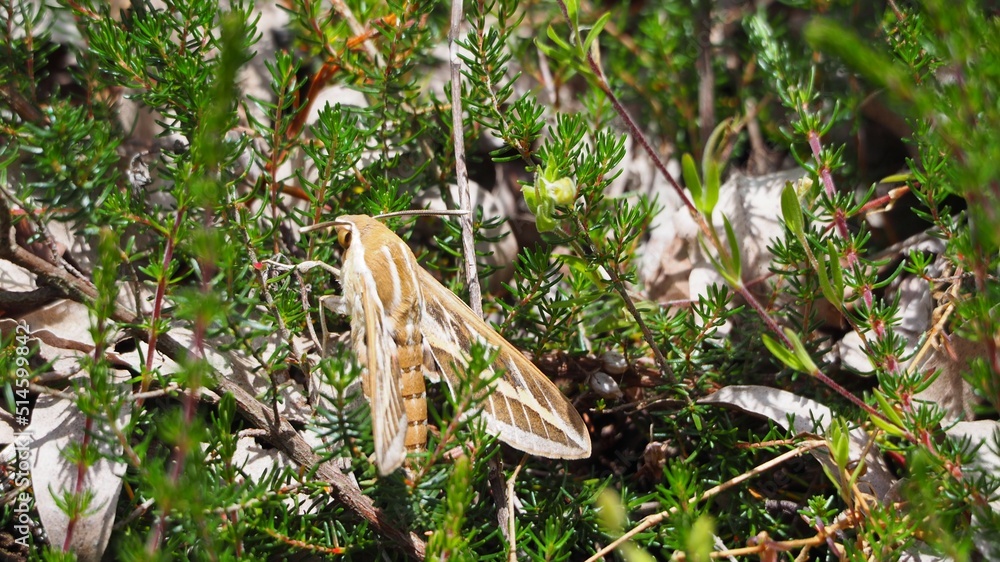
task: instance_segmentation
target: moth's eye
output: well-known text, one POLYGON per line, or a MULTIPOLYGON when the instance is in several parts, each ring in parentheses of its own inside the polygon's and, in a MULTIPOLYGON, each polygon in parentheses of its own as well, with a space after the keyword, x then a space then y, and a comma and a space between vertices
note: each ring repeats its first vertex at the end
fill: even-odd
POLYGON ((338 241, 341 246, 345 250, 349 248, 352 240, 352 236, 351 231, 349 228, 338 229, 337 237, 338 235, 338 241))

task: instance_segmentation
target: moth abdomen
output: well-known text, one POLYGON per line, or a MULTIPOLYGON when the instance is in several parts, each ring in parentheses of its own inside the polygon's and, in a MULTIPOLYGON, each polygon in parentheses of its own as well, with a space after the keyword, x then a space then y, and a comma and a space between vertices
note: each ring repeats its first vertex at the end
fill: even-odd
POLYGON ((416 343, 399 346, 397 350, 400 372, 400 392, 407 421, 406 433, 404 444, 408 451, 421 451, 425 449, 427 440, 427 424, 426 384, 423 375, 424 357, 422 340, 418 337, 416 343))

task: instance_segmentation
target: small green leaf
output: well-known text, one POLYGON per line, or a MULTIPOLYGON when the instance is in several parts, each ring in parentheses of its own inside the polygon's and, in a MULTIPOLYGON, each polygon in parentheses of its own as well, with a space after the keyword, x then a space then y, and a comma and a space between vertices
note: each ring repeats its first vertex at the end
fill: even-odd
POLYGON ((578 29, 579 5, 578 0, 565 0, 564 4, 565 4, 569 20, 572 24, 574 29, 578 29))
POLYGON ((827 260, 824 254, 820 254, 819 259, 816 263, 816 271, 819 278, 820 287, 823 294, 826 298, 838 311, 843 309, 842 292, 838 292, 830 280, 826 266, 827 260))
POLYGON ((818 372, 818 368, 813 361, 798 335, 789 328, 785 328, 784 333, 791 343, 798 361, 803 366, 804 370, 807 374, 812 374, 818 372))
POLYGON ((703 212, 710 216, 718 200, 721 184, 721 166, 719 162, 714 159, 710 159, 704 167, 704 174, 705 178, 704 191, 702 203, 703 212))
MULTIPOLYGON (((539 37, 534 37, 534 45, 547 57, 555 59, 557 55, 555 49, 546 43, 539 37)), ((506 154, 510 147, 505 146, 495 151, 501 154, 506 154)))
POLYGON ((786 182, 781 194, 781 206, 783 219, 791 232, 800 240, 804 240, 804 220, 801 206, 794 188, 791 182, 786 182))
POLYGON ((790 350, 782 344, 767 334, 762 335, 765 346, 780 361, 788 367, 800 372, 811 374, 817 372, 818 368, 812 360, 797 335, 789 329, 785 327, 784 332, 792 347, 790 350))
POLYGON ((838 492, 842 497, 843 494, 843 487, 841 481, 841 479, 832 473, 829 466, 826 464, 820 464, 826 476, 831 483, 837 488, 838 492))
POLYGON ((542 199, 537 207, 536 220, 536 227, 539 232, 549 232, 557 228, 558 223, 553 217, 555 209, 551 199, 542 199))
POLYGON ((889 422, 877 416, 871 416, 870 414, 869 418, 872 422, 875 425, 890 435, 897 437, 905 437, 907 432, 900 427, 889 422))
POLYGON ((728 268, 729 274, 736 281, 731 284, 735 287, 742 283, 742 260, 737 238, 730 222, 726 216, 722 216, 729 246, 730 247, 729 264, 728 268))
POLYGON ((861 456, 858 460, 857 464, 852 471, 850 479, 847 488, 849 489, 853 489, 860 476, 866 473, 866 456, 861 456))
POLYGON ((831 277, 831 281, 834 289, 840 297, 841 301, 845 290, 843 271, 839 261, 836 257, 834 244, 832 240, 828 240, 827 250, 830 257, 831 277))
POLYGON ((557 47, 564 51, 568 51, 572 50, 571 46, 560 37, 557 32, 551 24, 547 28, 547 37, 555 43, 557 47))
POLYGON ((798 361, 794 353, 768 334, 763 334, 762 337, 763 342, 772 355, 786 366, 797 371, 804 371, 803 367, 798 361))
POLYGON ((596 21, 588 32, 584 44, 584 52, 589 50, 609 20, 612 12, 606 12, 596 21))
POLYGON ((696 412, 692 412, 691 417, 693 424, 694 422, 695 429, 700 433, 703 429, 703 423, 701 418, 696 412))
POLYGON ((589 263, 586 259, 570 254, 552 254, 557 260, 571 268, 574 272, 586 274, 591 270, 589 263))
POLYGON ((878 183, 882 184, 897 183, 902 183, 911 181, 915 178, 914 174, 910 173, 902 173, 898 174, 893 174, 885 177, 881 179, 878 183))
POLYGON ((703 212, 710 215, 718 201, 719 192, 721 187, 721 173, 725 163, 721 161, 723 147, 719 145, 728 137, 733 119, 728 117, 716 126, 707 141, 702 161, 702 171, 704 179, 704 193, 702 202, 703 212))
POLYGON ((892 423, 901 427, 905 426, 904 421, 897 411, 888 401, 884 394, 877 389, 874 389, 873 395, 879 405, 880 412, 892 423))
POLYGON ((828 442, 831 456, 838 467, 846 470, 850 461, 850 443, 849 432, 843 419, 839 418, 834 419, 829 428, 828 442))
POLYGON ((704 214, 705 212, 701 205, 703 192, 702 186, 693 157, 686 152, 682 157, 682 173, 685 184, 691 193, 695 207, 704 214))

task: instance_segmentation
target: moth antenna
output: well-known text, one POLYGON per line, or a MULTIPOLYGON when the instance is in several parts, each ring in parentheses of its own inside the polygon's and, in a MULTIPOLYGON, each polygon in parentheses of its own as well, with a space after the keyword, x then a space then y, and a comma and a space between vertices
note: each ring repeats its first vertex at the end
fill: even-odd
POLYGON ((334 227, 340 225, 344 225, 348 223, 346 223, 334 220, 335 221, 327 221, 305 226, 299 229, 302 234, 303 233, 334 227))
MULTIPOLYGON (((461 210, 440 210, 418 209, 416 210, 409 210, 399 211, 377 215, 371 218, 379 220, 389 218, 413 216, 463 216, 469 213, 461 210)), ((347 223, 335 221, 327 221, 310 225, 300 228, 300 232, 306 233, 345 224, 347 223)))
POLYGON ((377 215, 372 218, 380 220, 386 218, 391 218, 409 216, 463 216, 469 214, 467 211, 459 210, 441 210, 418 209, 414 210, 409 210, 399 211, 377 215))

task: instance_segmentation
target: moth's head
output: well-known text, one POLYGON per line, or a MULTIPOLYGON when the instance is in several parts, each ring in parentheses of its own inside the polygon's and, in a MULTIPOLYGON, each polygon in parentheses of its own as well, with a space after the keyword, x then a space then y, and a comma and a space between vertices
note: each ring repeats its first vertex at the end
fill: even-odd
POLYGON ((363 215, 345 215, 336 218, 332 223, 337 235, 338 242, 345 252, 349 250, 353 244, 358 243, 365 234, 370 232, 374 229, 385 228, 380 222, 371 217, 363 215))
POLYGON ((371 218, 363 215, 345 215, 336 218, 334 221, 329 221, 306 226, 299 231, 303 233, 334 228, 338 242, 345 251, 349 250, 353 244, 360 240, 361 237, 360 232, 366 228, 368 222, 373 222, 371 218))
POLYGON ((355 224, 351 222, 342 220, 340 217, 334 223, 334 227, 337 237, 338 242, 344 250, 348 250, 353 242, 357 228, 355 224))
MULTIPOLYGON (((393 240, 397 237, 378 219, 401 216, 408 216, 428 214, 427 212, 413 211, 401 211, 372 217, 365 215, 344 215, 337 217, 334 221, 324 222, 304 227, 299 231, 308 232, 333 227, 336 232, 338 242, 346 253, 354 246, 365 240, 372 240, 384 242, 393 240)), ((465 215, 465 211, 436 211, 432 214, 445 215, 465 215)))

